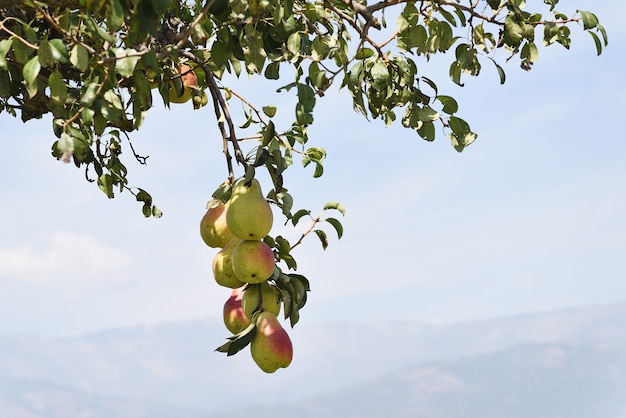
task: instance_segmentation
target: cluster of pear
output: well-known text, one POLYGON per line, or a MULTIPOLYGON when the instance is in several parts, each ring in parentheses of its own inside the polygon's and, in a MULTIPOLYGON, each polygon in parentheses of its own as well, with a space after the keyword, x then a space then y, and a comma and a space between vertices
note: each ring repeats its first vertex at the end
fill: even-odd
POLYGON ((290 365, 293 354, 292 344, 288 335, 277 319, 281 305, 280 292, 267 281, 274 275, 275 261, 273 250, 262 240, 272 229, 273 217, 271 208, 263 194, 258 180, 254 178, 248 183, 241 179, 233 187, 231 196, 226 204, 219 201, 214 202, 203 217, 200 223, 201 237, 208 246, 221 249, 214 257, 212 268, 215 280, 219 285, 233 289, 231 295, 225 303, 223 311, 225 325, 230 332, 237 334, 246 329, 254 322, 256 328, 254 337, 250 343, 252 358, 263 371, 270 373, 290 365))

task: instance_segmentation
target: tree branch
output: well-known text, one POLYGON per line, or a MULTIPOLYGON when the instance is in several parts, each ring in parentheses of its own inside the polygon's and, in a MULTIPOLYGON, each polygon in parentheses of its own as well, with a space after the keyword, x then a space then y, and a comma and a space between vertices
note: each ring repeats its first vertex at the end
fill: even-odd
POLYGON ((228 141, 230 141, 233 147, 236 161, 243 166, 244 170, 248 169, 244 156, 237 139, 235 126, 227 104, 222 95, 219 87, 212 72, 203 60, 190 52, 179 49, 179 54, 191 60, 203 69, 205 73, 205 77, 213 100, 215 111, 219 127, 224 141, 224 151, 227 161, 229 172, 229 179, 234 181, 234 173, 230 154, 228 148, 228 141), (226 132, 223 120, 225 120, 228 126, 228 132, 226 132))

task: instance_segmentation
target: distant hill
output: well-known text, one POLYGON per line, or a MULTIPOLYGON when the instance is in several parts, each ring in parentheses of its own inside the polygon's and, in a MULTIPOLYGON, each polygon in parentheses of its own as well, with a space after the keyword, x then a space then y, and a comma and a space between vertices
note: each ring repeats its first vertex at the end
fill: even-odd
MULTIPOLYGON (((567 352, 577 347, 593 356, 599 351, 613 347, 626 358, 626 303, 602 307, 581 308, 442 326, 434 326, 411 322, 339 323, 311 326, 303 322, 292 331, 295 348, 293 365, 270 376, 260 372, 245 353, 229 358, 212 350, 223 342, 224 331, 221 323, 203 320, 112 330, 76 338, 53 339, 30 336, 0 335, 0 378, 6 381, 34 381, 51 385, 59 385, 80 394, 108 399, 137 400, 191 410, 218 411, 238 411, 246 405, 259 404, 269 406, 279 403, 300 408, 299 402, 333 403, 332 395, 342 393, 348 396, 354 390, 366 392, 362 384, 374 389, 378 384, 393 385, 394 374, 429 366, 440 370, 467 362, 472 364, 482 358, 489 364, 502 353, 552 346, 567 352)), ((9 417, 2 408, 23 406, 17 391, 6 397, 9 385, 0 386, 0 417, 9 417)), ((486 371, 487 375, 503 376, 507 370, 523 370, 501 365, 500 369, 486 371)), ((507 385, 503 379, 497 385, 507 385)))
POLYGON ((178 408, 147 401, 132 400, 88 394, 69 387, 38 380, 14 379, 0 379, 0 416, 7 418, 206 418, 206 412, 178 408))
POLYGON ((381 417, 412 418, 614 418, 626 416, 626 346, 592 348, 583 345, 525 344, 510 349, 466 359, 410 368, 398 371, 332 394, 298 402, 269 406, 254 406, 213 416, 224 418, 241 418, 253 416, 257 418, 291 417, 306 418, 376 418, 381 417))

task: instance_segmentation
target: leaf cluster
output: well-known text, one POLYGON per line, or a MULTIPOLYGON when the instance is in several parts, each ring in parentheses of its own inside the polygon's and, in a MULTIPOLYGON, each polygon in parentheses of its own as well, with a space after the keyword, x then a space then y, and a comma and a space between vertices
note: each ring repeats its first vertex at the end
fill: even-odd
POLYGON ((368 3, 339 0, 310 1, 298 0, 60 0, 15 2, 4 0, 0 3, 0 111, 21 117, 24 122, 50 113, 54 118, 52 156, 85 169, 86 177, 96 183, 110 199, 116 190, 130 190, 143 204, 144 215, 159 213, 145 191, 129 186, 126 165, 122 157, 126 150, 142 164, 147 160, 133 151, 130 133, 140 127, 156 96, 167 106, 185 90, 179 68, 187 64, 199 82, 191 89, 193 109, 198 109, 212 102, 224 144, 230 182, 236 177, 232 159, 250 176, 261 166, 269 171, 275 186, 274 199, 288 218, 291 203, 283 187, 282 173, 291 165, 294 153, 301 153, 303 166, 313 165, 315 178, 322 175, 326 151, 319 146, 304 147, 308 140, 307 127, 314 122, 314 107, 334 83, 348 90, 356 110, 368 118, 381 119, 388 125, 398 120, 427 141, 433 141, 441 129, 460 152, 478 136, 458 114, 458 105, 451 96, 439 93, 436 84, 417 69, 434 54, 451 52, 450 78, 461 86, 463 75, 479 76, 483 61, 494 63, 504 83, 505 73, 496 56, 497 50, 504 49, 506 61, 518 57, 522 68, 529 70, 539 57, 535 34, 543 27, 543 46, 558 44, 570 48, 570 25, 578 25, 591 35, 599 55, 608 42, 606 32, 593 13, 580 10, 572 17, 557 11, 558 0, 545 0, 546 11, 528 10, 525 0, 480 0, 467 5, 458 1, 403 1, 368 3), (292 125, 279 129, 272 120, 278 109, 271 104, 258 107, 220 82, 225 73, 259 75, 271 80, 289 80, 276 90, 296 94, 292 125), (241 133, 253 125, 261 127, 250 139, 260 139, 260 146, 253 148, 251 161, 240 147, 241 133), (235 124, 227 103, 234 98, 247 108, 243 123, 235 124), (384 13, 391 8, 397 13, 395 25, 387 25, 384 13))

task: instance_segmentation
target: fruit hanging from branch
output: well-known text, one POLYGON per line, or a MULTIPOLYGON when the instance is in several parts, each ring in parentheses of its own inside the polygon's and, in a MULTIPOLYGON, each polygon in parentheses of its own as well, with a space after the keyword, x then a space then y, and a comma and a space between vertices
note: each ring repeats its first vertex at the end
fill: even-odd
POLYGON ((231 295, 225 302, 223 310, 223 317, 226 328, 233 334, 237 334, 247 328, 251 323, 249 317, 244 312, 242 307, 243 289, 244 288, 232 289, 231 295))
POLYGON ((293 357, 293 348, 290 338, 273 313, 265 311, 258 314, 255 321, 256 332, 251 342, 250 347, 251 354, 254 361, 265 373, 272 373, 281 368, 285 368, 289 366, 293 357))
POLYGON ((308 279, 299 273, 294 251, 309 236, 317 236, 325 250, 330 240, 322 224, 342 238, 343 227, 336 213, 345 214, 339 202, 326 203, 319 214, 297 206, 283 176, 299 158, 303 167, 311 167, 314 179, 323 175, 326 150, 308 137, 318 104, 335 105, 322 99, 332 87, 351 97, 353 109, 369 120, 382 120, 387 126, 399 122, 410 135, 431 141, 444 135, 460 153, 478 137, 459 113, 459 103, 428 76, 430 57, 440 53, 449 57, 449 78, 460 87, 468 76, 480 76, 484 64, 495 67, 500 83, 506 80, 503 62, 517 62, 523 70, 530 70, 539 58, 538 44, 571 47, 571 28, 578 28, 590 35, 598 55, 608 43, 607 33, 594 13, 582 10, 558 11, 564 1, 526 2, 522 0, 426 1, 283 0, 279 1, 235 0, 0 0, 0 112, 28 121, 50 115, 53 158, 74 165, 110 199, 125 191, 135 196, 145 217, 162 217, 148 190, 130 185, 128 161, 146 164, 148 158, 137 153, 132 138, 158 100, 167 108, 174 103, 192 103, 188 111, 210 108, 214 117, 208 118, 207 140, 218 139, 225 158, 226 181, 216 187, 210 205, 200 223, 200 235, 206 244, 220 251, 213 258, 212 270, 217 284, 236 291, 224 308, 225 326, 234 334, 218 350, 231 355, 252 344, 252 357, 263 371, 272 372, 291 363, 293 353, 290 339, 274 314, 277 295, 281 314, 293 326, 298 322, 310 288, 308 279), (275 90, 295 105, 287 112, 273 104, 270 97, 247 98, 236 89, 234 78, 242 75, 275 83, 275 90), (271 234, 275 215, 283 218, 281 235, 271 234), (240 305, 245 298, 247 316, 240 305), (231 108, 243 108, 240 113, 232 113, 231 108), (266 179, 264 195, 260 178, 266 179))

